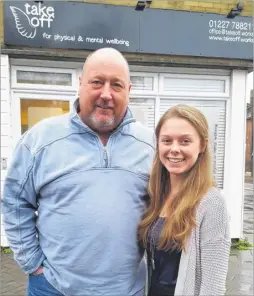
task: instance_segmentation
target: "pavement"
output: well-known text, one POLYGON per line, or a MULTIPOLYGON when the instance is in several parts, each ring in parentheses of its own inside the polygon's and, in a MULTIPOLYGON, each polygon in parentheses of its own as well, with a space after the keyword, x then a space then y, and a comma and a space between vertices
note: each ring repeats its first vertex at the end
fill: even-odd
MULTIPOLYGON (((229 269, 227 279, 227 288, 226 295, 237 296, 254 296, 253 285, 253 249, 245 251, 241 251, 235 250, 231 252, 229 264, 229 269)), ((1 253, 1 264, 0 287, 0 296, 26 296, 26 276, 21 272, 19 268, 13 260, 11 255, 1 253)), ((253 201, 254 197, 253 190, 253 182, 245 183, 244 217, 244 235, 253 245, 253 201)))

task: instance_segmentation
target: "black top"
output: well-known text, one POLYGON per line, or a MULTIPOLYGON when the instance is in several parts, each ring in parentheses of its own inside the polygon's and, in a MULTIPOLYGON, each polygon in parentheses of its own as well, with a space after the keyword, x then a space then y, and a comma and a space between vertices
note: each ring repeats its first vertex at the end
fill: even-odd
MULTIPOLYGON (((175 287, 177 279, 181 254, 181 251, 177 250, 171 250, 165 251, 157 248, 160 234, 161 234, 165 218, 160 217, 150 228, 148 232, 148 257, 151 259, 150 262, 152 268, 151 283, 151 287, 150 291, 156 291, 156 295, 169 295, 174 294, 175 287), (163 290, 163 293, 159 293, 159 289, 163 290), (152 259, 154 259, 154 263, 153 265, 152 259)), ((150 293, 150 295, 154 295, 154 293, 150 293)))

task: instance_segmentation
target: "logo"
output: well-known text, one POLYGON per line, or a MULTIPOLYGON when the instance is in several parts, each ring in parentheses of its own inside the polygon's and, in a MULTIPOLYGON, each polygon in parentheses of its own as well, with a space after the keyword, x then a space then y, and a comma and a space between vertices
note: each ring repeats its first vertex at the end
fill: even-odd
POLYGON ((37 5, 31 5, 27 3, 23 6, 25 6, 25 12, 21 10, 21 9, 14 6, 10 6, 10 8, 14 17, 15 23, 18 31, 21 36, 32 39, 36 36, 36 31, 38 27, 45 28, 50 28, 52 23, 55 16, 54 8, 50 6, 42 5, 40 2, 37 7, 37 5))

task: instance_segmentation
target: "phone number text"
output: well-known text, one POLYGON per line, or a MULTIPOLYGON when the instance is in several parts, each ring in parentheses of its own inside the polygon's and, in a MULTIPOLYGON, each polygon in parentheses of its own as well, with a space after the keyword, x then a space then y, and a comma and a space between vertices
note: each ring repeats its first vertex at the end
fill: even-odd
POLYGON ((244 22, 226 21, 220 20, 209 20, 209 27, 212 28, 216 28, 221 29, 242 30, 246 31, 253 30, 253 25, 252 23, 244 22))

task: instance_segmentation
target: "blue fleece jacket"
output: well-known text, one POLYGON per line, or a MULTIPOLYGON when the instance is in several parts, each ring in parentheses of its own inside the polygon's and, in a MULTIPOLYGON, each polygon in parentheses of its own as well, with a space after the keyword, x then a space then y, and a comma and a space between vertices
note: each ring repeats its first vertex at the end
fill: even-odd
POLYGON ((71 296, 98 295, 134 295, 143 289, 145 284, 145 267, 137 243, 137 226, 145 209, 145 200, 150 169, 154 152, 154 140, 152 132, 135 121, 129 109, 122 123, 110 137, 107 146, 103 146, 98 136, 81 121, 77 113, 77 101, 72 113, 44 120, 33 127, 22 137, 14 151, 13 158, 4 184, 3 199, 4 225, 10 246, 14 252, 15 259, 26 274, 31 274, 42 264, 45 277, 55 288, 65 295, 71 296))

